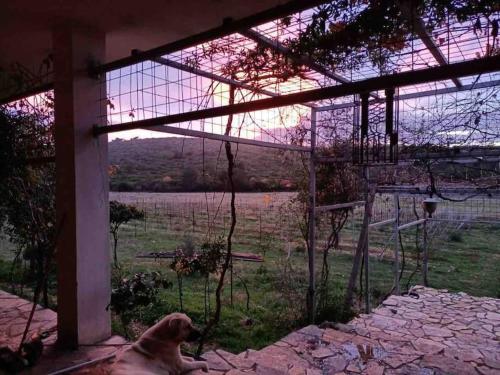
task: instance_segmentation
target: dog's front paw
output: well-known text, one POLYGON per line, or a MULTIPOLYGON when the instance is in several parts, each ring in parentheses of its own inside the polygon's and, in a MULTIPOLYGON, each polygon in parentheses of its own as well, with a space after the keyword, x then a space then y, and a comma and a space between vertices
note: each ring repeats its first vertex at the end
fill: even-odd
POLYGON ((209 370, 209 367, 207 363, 202 363, 201 365, 201 369, 203 372, 207 372, 208 374, 209 370))

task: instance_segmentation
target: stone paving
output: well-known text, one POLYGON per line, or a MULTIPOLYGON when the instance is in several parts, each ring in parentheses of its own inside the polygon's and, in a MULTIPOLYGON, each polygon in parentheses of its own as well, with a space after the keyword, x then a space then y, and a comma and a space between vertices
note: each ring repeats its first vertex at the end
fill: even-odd
MULTIPOLYGON (((44 351, 42 357, 35 367, 26 369, 23 374, 37 375, 54 373, 72 366, 78 365, 91 360, 101 359, 111 356, 129 344, 121 336, 114 336, 103 342, 93 345, 81 347, 79 350, 67 351, 60 350, 54 345, 57 338, 57 314, 52 310, 37 306, 33 318, 28 336, 28 340, 35 333, 49 332, 50 336, 43 340, 44 346, 44 351)), ((32 303, 16 296, 0 290, 0 347, 7 346, 16 351, 20 342, 32 307, 32 303)))
POLYGON ((335 329, 309 326, 291 334, 272 345, 258 351, 248 350, 237 355, 220 350, 208 352, 203 356, 208 360, 213 375, 267 374, 272 375, 288 374, 293 375, 352 374, 384 375, 393 374, 500 374, 500 300, 489 298, 476 298, 463 293, 456 294, 430 288, 414 287, 414 296, 391 296, 371 314, 358 317, 346 325, 334 325, 335 329))
MULTIPOLYGON (((28 318, 32 308, 32 303, 16 296, 0 290, 0 346, 9 346, 12 350, 17 350, 21 340, 26 324, 28 318)), ((29 333, 27 337, 29 339, 33 333, 39 333, 47 331, 52 332, 56 331, 57 315, 54 311, 37 306, 34 314, 29 333)), ((53 334, 43 342, 46 344, 52 344, 55 340, 55 335, 53 334)))
MULTIPOLYGON (((472 297, 464 293, 448 293, 447 291, 421 287, 414 287, 412 296, 391 296, 369 315, 362 315, 347 324, 336 324, 326 328, 309 326, 292 333, 275 343, 258 351, 248 350, 237 355, 221 350, 207 352, 203 356, 209 364, 211 375, 243 375, 247 374, 272 375, 316 375, 355 374, 381 375, 396 374, 474 374, 479 375, 500 374, 500 299, 472 297)), ((125 347, 126 343, 121 337, 114 337, 107 342, 68 353, 49 350, 39 364, 28 373, 44 374, 89 360, 109 355, 125 347)), ((13 346, 19 342, 31 303, 0 290, 0 344, 13 346)), ((56 315, 53 311, 39 307, 36 312, 33 329, 42 331, 55 329, 56 315)), ((95 368, 90 367, 77 372, 81 374, 94 374, 95 368)), ((51 344, 55 339, 54 333, 46 344, 51 344)), ((200 371, 195 375, 205 374, 200 371)))

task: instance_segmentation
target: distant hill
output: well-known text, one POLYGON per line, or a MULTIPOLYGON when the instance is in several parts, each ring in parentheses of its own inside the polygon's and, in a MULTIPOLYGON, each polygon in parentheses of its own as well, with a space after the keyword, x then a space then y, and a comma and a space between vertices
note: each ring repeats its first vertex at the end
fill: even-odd
MULTIPOLYGON (((151 191, 158 192, 181 191, 218 191, 227 190, 226 172, 227 164, 224 147, 220 141, 205 140, 204 147, 202 139, 178 138, 166 138, 122 140, 118 139, 109 143, 110 181, 112 191, 151 191)), ((291 177, 299 156, 273 149, 246 145, 233 145, 233 153, 238 148, 236 159, 235 181, 239 191, 258 191, 291 190, 295 189, 291 177)))

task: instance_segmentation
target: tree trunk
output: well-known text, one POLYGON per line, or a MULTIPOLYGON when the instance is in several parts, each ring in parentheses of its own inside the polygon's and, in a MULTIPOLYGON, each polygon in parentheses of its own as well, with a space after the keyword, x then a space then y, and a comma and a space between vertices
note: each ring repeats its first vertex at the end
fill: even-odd
POLYGON ((114 264, 115 268, 119 268, 118 258, 117 255, 117 248, 118 238, 117 233, 113 232, 113 236, 114 244, 113 248, 114 264))
MULTIPOLYGON (((230 142, 225 142, 225 146, 226 156, 228 163, 227 173, 231 195, 230 207, 231 209, 231 220, 229 232, 227 238, 227 245, 225 258, 215 293, 216 302, 214 316, 209 321, 202 333, 196 354, 196 358, 200 356, 202 352, 204 343, 209 333, 219 322, 222 308, 221 294, 224 286, 225 276, 228 269, 231 265, 232 257, 232 237, 236 226, 235 187, 233 178, 235 161, 230 142)), ((232 128, 233 115, 229 115, 226 127, 225 135, 229 135, 232 128)), ((234 86, 230 86, 229 95, 229 104, 234 104, 235 100, 235 90, 234 86)))

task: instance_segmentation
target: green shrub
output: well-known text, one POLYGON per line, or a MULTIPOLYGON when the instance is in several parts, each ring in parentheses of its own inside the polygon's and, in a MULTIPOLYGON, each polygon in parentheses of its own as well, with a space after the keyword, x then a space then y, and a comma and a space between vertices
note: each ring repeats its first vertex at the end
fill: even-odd
POLYGON ((449 241, 456 242, 463 242, 463 237, 461 232, 455 231, 456 232, 452 232, 449 236, 449 241))

